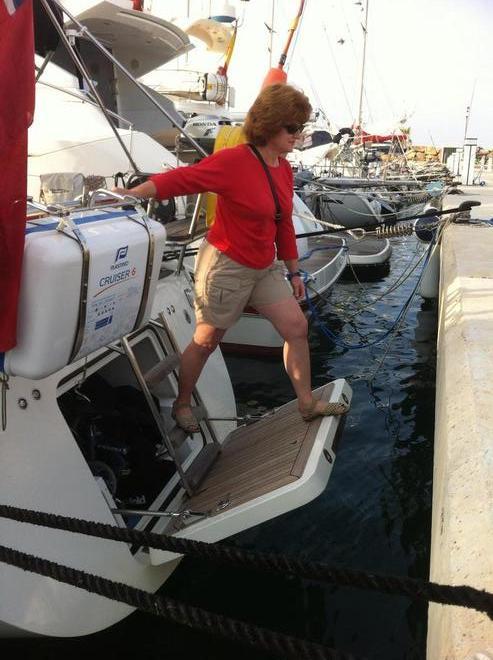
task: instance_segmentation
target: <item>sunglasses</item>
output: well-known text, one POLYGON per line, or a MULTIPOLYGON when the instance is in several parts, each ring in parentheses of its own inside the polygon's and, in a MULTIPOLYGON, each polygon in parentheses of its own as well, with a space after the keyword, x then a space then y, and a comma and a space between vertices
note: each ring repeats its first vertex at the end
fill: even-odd
POLYGON ((301 133, 304 129, 305 128, 305 124, 290 124, 284 126, 285 130, 290 134, 293 135, 297 133, 301 133))

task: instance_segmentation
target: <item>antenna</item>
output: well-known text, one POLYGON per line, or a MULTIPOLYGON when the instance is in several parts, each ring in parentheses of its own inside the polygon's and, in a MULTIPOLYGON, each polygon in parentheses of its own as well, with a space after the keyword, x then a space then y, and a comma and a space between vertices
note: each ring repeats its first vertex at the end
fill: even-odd
POLYGON ((467 137, 468 127, 471 109, 473 102, 475 91, 477 80, 475 77, 474 81, 471 95, 471 99, 469 104, 466 108, 465 126, 463 143, 464 143, 467 137))
POLYGON ((366 55, 367 37, 368 17, 369 7, 369 0, 366 0, 365 19, 364 25, 362 25, 363 33, 363 50, 362 61, 361 76, 360 93, 359 97, 357 127, 361 136, 362 128, 363 100, 364 85, 365 71, 366 55))

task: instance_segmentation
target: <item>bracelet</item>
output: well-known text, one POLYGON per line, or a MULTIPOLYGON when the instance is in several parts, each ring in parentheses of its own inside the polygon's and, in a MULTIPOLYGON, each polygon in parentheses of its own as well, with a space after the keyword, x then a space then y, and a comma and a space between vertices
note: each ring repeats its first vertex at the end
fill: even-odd
POLYGON ((301 277, 301 275, 300 271, 294 271, 296 272, 288 273, 286 276, 287 280, 290 282, 295 277, 301 277))

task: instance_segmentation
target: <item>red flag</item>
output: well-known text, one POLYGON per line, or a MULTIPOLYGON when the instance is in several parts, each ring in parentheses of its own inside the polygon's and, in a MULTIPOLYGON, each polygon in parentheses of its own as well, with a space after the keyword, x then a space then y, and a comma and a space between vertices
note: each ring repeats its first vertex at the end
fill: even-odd
POLYGON ((19 293, 26 217, 27 175, 27 131, 34 114, 34 54, 32 0, 0 0, 0 170, 1 174, 0 197, 0 354, 14 347, 16 342, 17 301, 19 293))

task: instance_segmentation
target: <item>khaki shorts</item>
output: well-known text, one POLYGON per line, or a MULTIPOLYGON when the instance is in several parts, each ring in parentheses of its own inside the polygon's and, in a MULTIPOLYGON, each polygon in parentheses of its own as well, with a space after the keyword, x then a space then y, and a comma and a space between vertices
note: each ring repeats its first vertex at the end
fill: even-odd
POLYGON ((248 305, 255 307, 281 302, 293 296, 292 288, 285 278, 282 267, 275 263, 264 269, 256 269, 247 267, 234 261, 209 243, 204 239, 198 253, 195 266, 195 307, 197 323, 206 323, 218 329, 227 329, 235 323, 248 305))

